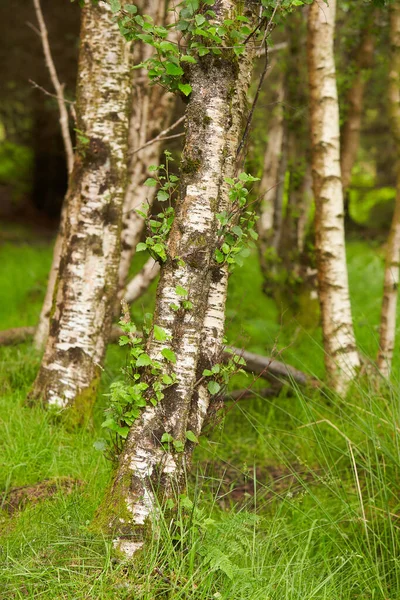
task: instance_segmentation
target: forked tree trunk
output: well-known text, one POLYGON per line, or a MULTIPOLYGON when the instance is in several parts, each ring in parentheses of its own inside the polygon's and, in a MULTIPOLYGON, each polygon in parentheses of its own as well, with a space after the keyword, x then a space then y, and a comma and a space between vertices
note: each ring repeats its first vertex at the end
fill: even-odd
POLYGON ((42 363, 31 396, 57 408, 73 405, 78 412, 83 412, 94 399, 111 325, 111 308, 117 284, 122 210, 126 179, 126 163, 131 85, 131 53, 113 20, 109 5, 102 2, 96 5, 89 1, 82 11, 81 39, 77 91, 77 115, 78 145, 66 200, 65 230, 60 264, 55 289, 49 334, 42 363))
POLYGON ((341 132, 341 167, 343 189, 345 196, 351 181, 351 175, 358 151, 360 134, 364 92, 367 79, 367 74, 372 65, 373 54, 374 50, 374 43, 372 31, 374 14, 372 10, 365 24, 361 36, 361 40, 354 58, 355 76, 346 98, 346 103, 347 107, 345 119, 341 132))
MULTIPOLYGON (((214 252, 218 244, 216 215, 228 205, 226 177, 234 177, 236 167, 236 153, 240 139, 246 94, 249 86, 252 63, 251 41, 245 54, 237 58, 208 55, 191 67, 188 76, 192 89, 186 112, 186 137, 181 164, 181 193, 177 204, 175 219, 168 242, 168 259, 162 268, 157 293, 154 323, 165 330, 169 337, 165 342, 158 342, 151 334, 146 350, 152 359, 162 359, 161 349, 173 350, 177 359, 173 369, 177 377, 177 384, 165 390, 165 398, 155 407, 147 406, 132 426, 123 449, 114 481, 97 515, 97 522, 114 535, 114 545, 130 558, 143 546, 146 527, 156 515, 157 499, 162 500, 183 487, 186 459, 193 444, 186 440, 185 432, 192 427, 192 431, 199 433, 208 408, 209 394, 198 385, 204 368, 209 368, 221 351, 227 273, 214 262, 214 252), (160 441, 164 431, 185 445, 185 452, 178 454, 163 448, 160 441), (193 309, 177 313, 170 305, 179 304, 180 298, 176 290, 178 285, 188 290, 193 309), (207 346, 201 346, 208 331, 212 337, 207 346)), ((214 7, 217 22, 225 19, 236 6, 228 0, 221 0, 214 7)))
POLYGON ((319 297, 321 310, 326 369, 332 385, 339 392, 345 391, 349 381, 354 378, 359 359, 356 348, 351 311, 346 260, 343 209, 343 193, 340 168, 339 117, 333 42, 334 38, 336 1, 330 0, 329 6, 315 1, 310 7, 308 25, 308 65, 309 71, 313 185, 316 208, 316 219, 315 223, 319 297))
POLYGON ((397 303, 399 279, 400 245, 400 2, 396 0, 390 8, 390 32, 391 56, 389 78, 389 108, 391 123, 397 151, 397 170, 396 203, 389 236, 386 254, 383 299, 381 315, 379 350, 377 362, 379 369, 386 378, 390 375, 395 341, 397 303))

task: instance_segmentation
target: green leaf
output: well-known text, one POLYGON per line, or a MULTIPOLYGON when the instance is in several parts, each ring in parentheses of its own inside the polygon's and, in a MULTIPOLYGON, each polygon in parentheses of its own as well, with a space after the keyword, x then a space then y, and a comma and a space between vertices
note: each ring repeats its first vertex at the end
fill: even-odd
POLYGON ((172 303, 169 306, 172 310, 177 311, 180 309, 179 305, 172 303))
POLYGON ((175 451, 179 453, 184 451, 184 444, 182 441, 178 440, 173 440, 173 444, 175 451))
POLYGON ((151 365, 152 361, 149 355, 145 353, 144 353, 140 355, 136 362, 136 366, 138 367, 151 365))
POLYGON ((110 0, 110 6, 113 13, 115 13, 121 10, 121 5, 119 1, 120 0, 110 0))
POLYGON ((196 14, 195 17, 195 21, 197 26, 200 26, 206 22, 206 20, 204 16, 200 14, 196 14))
POLYGON ((138 9, 136 5, 134 5, 128 4, 124 6, 124 8, 128 13, 132 14, 136 14, 138 9))
POLYGON ((156 325, 154 325, 154 336, 157 341, 165 341, 167 338, 167 334, 164 329, 156 325))
POLYGON ((161 439, 161 443, 169 443, 173 442, 173 438, 172 435, 166 432, 162 435, 161 439))
POLYGON ((157 194, 157 199, 161 202, 163 202, 169 199, 169 194, 164 190, 159 190, 157 194))
POLYGON ((166 62, 165 64, 165 68, 168 75, 177 76, 183 75, 184 71, 183 70, 180 66, 175 64, 171 62, 166 62))
POLYGON ((193 56, 189 55, 182 55, 180 58, 180 62, 185 62, 194 64, 197 62, 195 58, 193 56))
POLYGON ((190 441, 194 443, 199 443, 199 441, 196 435, 190 430, 188 431, 186 431, 186 438, 190 441))
POLYGON ((126 336, 121 336, 119 339, 119 345, 122 346, 123 346, 129 343, 129 338, 126 336))
POLYGON ((215 260, 220 264, 224 262, 225 258, 224 254, 218 249, 216 249, 215 252, 215 260))
POLYGON ((173 383, 173 379, 167 374, 164 374, 162 377, 162 379, 163 383, 167 385, 171 385, 173 383))
POLYGON ((157 185, 157 181, 153 178, 148 178, 144 183, 145 186, 150 187, 155 187, 157 185))
POLYGON ((208 390, 212 396, 216 394, 220 391, 221 387, 219 383, 213 380, 209 382, 207 388, 208 386, 208 390))
POLYGON ((189 96, 192 91, 192 86, 189 84, 179 83, 178 86, 179 90, 186 96, 189 96))
POLYGON ((186 289, 179 285, 175 288, 175 292, 180 296, 187 296, 188 292, 186 289))
POLYGON ((176 362, 176 357, 175 353, 171 350, 167 348, 164 348, 161 352, 161 353, 166 360, 175 364, 176 362))

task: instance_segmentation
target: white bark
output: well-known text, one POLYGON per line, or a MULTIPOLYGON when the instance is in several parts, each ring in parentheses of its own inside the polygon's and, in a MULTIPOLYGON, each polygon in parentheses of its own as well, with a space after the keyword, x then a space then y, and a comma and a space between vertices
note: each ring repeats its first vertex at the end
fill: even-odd
POLYGON ((150 257, 147 261, 139 273, 131 279, 126 288, 124 298, 127 303, 130 304, 136 300, 144 293, 155 278, 156 278, 160 271, 160 264, 150 257))
POLYGON ((260 218, 257 224, 260 239, 260 243, 264 251, 272 244, 276 251, 279 242, 279 232, 282 221, 282 214, 281 207, 277 206, 280 193, 280 188, 284 185, 284 181, 281 181, 282 171, 281 166, 283 158, 284 132, 284 113, 283 108, 284 96, 283 73, 278 82, 276 105, 268 133, 268 142, 264 158, 264 164, 262 177, 260 183, 260 195, 262 199, 260 206, 260 218))
MULTIPOLYGON (((144 68, 135 72, 129 139, 129 172, 128 183, 125 195, 123 213, 123 223, 121 235, 122 244, 119 271, 118 300, 123 297, 130 266, 134 255, 136 246, 140 240, 145 224, 143 218, 137 214, 136 209, 146 212, 147 207, 150 211, 156 194, 156 188, 144 187, 144 182, 149 176, 148 169, 150 165, 159 164, 162 140, 146 146, 148 141, 155 137, 171 123, 175 102, 174 95, 166 91, 160 86, 151 86, 144 68)), ((166 18, 170 19, 172 13, 166 13, 166 5, 158 0, 144 0, 141 12, 152 17, 155 24, 165 24, 166 18)), ((151 56, 152 48, 144 43, 140 43, 135 46, 134 60, 135 64, 139 64, 151 56)))
POLYGON ((308 26, 308 55, 311 121, 313 186, 316 205, 316 246, 318 270, 319 294, 324 342, 326 368, 333 387, 340 392, 345 391, 349 381, 354 378, 359 361, 355 343, 350 304, 345 247, 343 209, 343 194, 340 169, 339 116, 333 44, 335 23, 336 0, 330 0, 329 6, 315 1, 310 7, 308 26))
POLYGON ((58 277, 55 288, 50 330, 43 359, 32 396, 60 409, 73 404, 78 412, 88 410, 95 396, 99 375, 111 326, 111 308, 117 282, 123 197, 125 189, 129 106, 131 87, 131 52, 113 20, 109 5, 101 1, 97 6, 89 2, 82 11, 81 42, 77 90, 77 126, 86 140, 79 140, 66 200, 65 232, 58 277))
MULTIPOLYGON (((218 222, 215 215, 227 205, 227 185, 223 178, 235 176, 237 148, 239 144, 245 99, 250 80, 252 48, 250 43, 248 52, 238 59, 239 70, 230 58, 208 56, 191 66, 189 77, 192 89, 186 112, 186 137, 181 166, 181 194, 176 207, 176 216, 168 243, 168 260, 161 270, 154 320, 171 337, 163 343, 150 337, 146 351, 152 358, 160 359, 162 348, 170 348, 177 358, 173 368, 178 382, 172 387, 165 390, 165 397, 156 407, 148 406, 134 423, 127 438, 113 484, 100 513, 105 514, 108 528, 116 533, 115 544, 122 552, 126 551, 126 539, 132 539, 136 546, 129 545, 129 555, 138 548, 138 544, 143 543, 145 526, 158 511, 153 490, 158 489, 158 499, 171 494, 174 487, 181 489, 183 482, 187 452, 176 455, 161 448, 160 439, 164 432, 170 433, 174 439, 186 443, 185 432, 195 423, 195 431, 199 431, 208 407, 209 394, 198 396, 196 382, 204 368, 209 367, 215 353, 215 345, 212 356, 207 356, 207 349, 202 348, 203 332, 209 330, 216 344, 220 347, 223 328, 224 310, 223 302, 226 291, 226 271, 218 267, 213 259, 217 241, 218 222), (188 290, 193 310, 176 313, 170 304, 179 304, 180 298, 176 291, 178 284, 188 290), (186 264, 178 264, 178 257, 186 264)), ((217 13, 216 21, 225 19, 233 6, 230 0, 222 0, 214 9, 217 13)))
POLYGON ((387 246, 385 268, 383 299, 381 315, 379 350, 377 361, 378 367, 384 376, 389 377, 391 369, 395 342, 399 276, 400 252, 400 2, 396 0, 390 8, 390 29, 391 57, 389 77, 389 107, 392 129, 396 144, 397 154, 397 170, 396 203, 387 246))

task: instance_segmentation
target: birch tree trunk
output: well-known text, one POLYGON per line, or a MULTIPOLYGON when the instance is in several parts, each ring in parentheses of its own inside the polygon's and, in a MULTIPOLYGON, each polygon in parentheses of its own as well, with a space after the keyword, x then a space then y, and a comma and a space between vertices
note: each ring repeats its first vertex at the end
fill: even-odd
MULTIPOLYGON (((177 203, 175 219, 168 242, 168 259, 162 268, 157 293, 154 323, 165 331, 169 338, 164 342, 159 342, 151 334, 145 351, 153 359, 162 360, 161 350, 174 350, 176 361, 173 367, 178 383, 166 389, 164 399, 154 407, 147 406, 132 426, 126 441, 112 486, 97 515, 97 523, 113 534, 115 547, 131 558, 143 545, 146 531, 157 511, 157 500, 162 500, 183 487, 186 458, 193 443, 186 441, 185 433, 191 426, 193 431, 199 433, 209 405, 209 393, 201 388, 198 381, 204 369, 212 365, 215 358, 221 351, 227 272, 214 262, 214 252, 218 245, 218 221, 216 217, 228 204, 226 177, 235 177, 236 154, 240 139, 252 64, 252 41, 244 54, 237 58, 227 54, 217 57, 209 55, 198 60, 197 65, 190 65, 188 76, 192 89, 186 112, 186 136, 181 165, 181 194, 177 203), (180 303, 180 298, 176 290, 178 285, 188 290, 193 309, 182 314, 173 310, 172 306, 180 303), (164 449, 160 441, 164 431, 185 445, 185 452, 180 454, 164 449), (212 337, 206 347, 201 346, 208 331, 212 337)), ((214 5, 217 24, 229 15, 236 5, 229 0, 222 0, 214 5)))
POLYGON ((268 132, 268 141, 264 157, 263 173, 260 181, 259 194, 261 198, 260 207, 260 218, 257 224, 259 238, 258 245, 260 264, 265 280, 265 292, 269 291, 272 273, 276 264, 278 249, 280 244, 283 219, 282 211, 283 207, 283 195, 286 164, 285 122, 283 105, 284 99, 284 92, 283 73, 280 73, 278 83, 276 97, 276 104, 268 132))
MULTIPOLYGON (((127 283, 127 278, 136 246, 140 240, 144 227, 144 220, 136 213, 136 209, 142 209, 147 206, 151 209, 156 193, 156 188, 150 188, 143 185, 148 176, 148 167, 159 163, 162 142, 157 142, 142 148, 149 140, 154 138, 170 124, 172 117, 175 101, 174 95, 166 91, 160 86, 150 85, 145 69, 139 69, 135 75, 133 90, 131 119, 129 133, 129 177, 124 201, 121 240, 122 244, 119 270, 118 295, 118 309, 127 283)), ((140 8, 141 12, 152 17, 155 24, 165 24, 167 18, 166 4, 157 0, 146 0, 140 8)), ((148 59, 151 54, 151 47, 143 43, 136 43, 134 54, 134 63, 139 64, 148 59)))
POLYGON ((96 5, 89 1, 82 11, 81 39, 77 91, 77 115, 78 145, 66 199, 65 230, 58 276, 55 287, 49 334, 42 363, 31 396, 57 408, 73 405, 79 415, 84 413, 94 399, 111 324, 111 308, 117 284, 122 210, 126 179, 126 162, 131 84, 131 53, 113 20, 109 5, 103 2, 96 5))
POLYGON ((277 197, 280 191, 282 183, 279 178, 281 171, 281 165, 283 158, 284 134, 284 112, 283 107, 284 97, 283 74, 279 74, 276 97, 276 105, 268 131, 268 141, 264 157, 263 173, 261 178, 259 191, 261 199, 260 210, 260 218, 257 225, 258 229, 260 245, 266 250, 271 244, 274 245, 273 237, 275 229, 274 224, 279 226, 280 217, 276 214, 277 197))
MULTIPOLYGON (((143 187, 149 165, 158 164, 162 142, 157 142, 139 150, 147 142, 157 136, 171 122, 175 100, 173 95, 166 92, 160 86, 150 86, 145 71, 142 69, 135 72, 133 83, 132 106, 129 133, 128 170, 128 182, 125 193, 121 237, 122 244, 119 271, 117 299, 115 303, 116 311, 120 311, 120 301, 123 296, 129 270, 137 244, 140 240, 144 226, 144 221, 135 210, 145 205, 151 208, 156 192, 155 188, 143 187)), ((49 320, 52 306, 54 289, 59 267, 64 232, 66 204, 64 201, 59 230, 53 252, 53 258, 46 293, 34 339, 35 348, 40 350, 44 349, 49 330, 49 320)), ((166 19, 166 5, 158 0, 149 0, 143 3, 141 10, 153 18, 155 23, 164 23, 166 19)), ((135 45, 132 63, 139 64, 148 58, 149 50, 144 43, 138 41, 135 45)), ((137 277, 135 283, 131 283, 131 290, 138 282, 137 277)), ((144 279, 140 290, 143 291, 144 279)))
POLYGON ((367 72, 371 68, 374 50, 374 43, 372 31, 374 14, 372 10, 362 31, 361 40, 354 59, 355 76, 346 98, 346 102, 347 108, 345 120, 341 132, 341 166, 343 190, 345 196, 351 181, 351 175, 358 151, 360 134, 364 92, 367 79, 367 72))
POLYGON ((316 208, 316 247, 319 295, 324 343, 326 369, 333 388, 339 392, 344 392, 350 380, 354 378, 359 359, 356 347, 352 321, 346 260, 343 209, 343 193, 340 168, 339 116, 333 43, 334 39, 336 0, 330 0, 329 6, 315 1, 310 7, 308 25, 308 65, 309 71, 313 185, 316 208))
POLYGON ((378 367, 383 375, 387 377, 390 375, 395 341, 397 304, 399 279, 400 245, 400 2, 396 0, 390 8, 390 32, 391 56, 389 78, 389 108, 392 130, 395 140, 397 152, 397 177, 395 210, 393 217, 387 246, 385 266, 383 300, 381 314, 379 349, 377 361, 378 367))

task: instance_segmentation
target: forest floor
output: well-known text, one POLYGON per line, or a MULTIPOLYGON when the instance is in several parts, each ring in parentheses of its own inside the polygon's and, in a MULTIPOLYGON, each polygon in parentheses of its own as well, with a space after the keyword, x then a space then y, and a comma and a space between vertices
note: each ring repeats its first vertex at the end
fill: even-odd
MULTIPOLYGON (((400 599, 400 508, 399 387, 400 349, 396 351, 393 382, 385 387, 372 375, 357 382, 347 400, 319 390, 287 388, 276 399, 258 397, 228 404, 225 417, 204 436, 196 452, 186 495, 179 500, 179 518, 174 529, 160 518, 160 535, 152 541, 141 564, 135 570, 112 559, 111 542, 91 530, 90 523, 109 481, 112 465, 100 450, 104 433, 100 426, 109 385, 119 374, 126 352, 116 345, 110 345, 92 425, 85 429, 72 430, 39 407, 27 407, 25 400, 41 359, 28 343, 0 349, 0 598, 87 599, 299 600, 400 599)), ((227 337, 230 344, 276 357, 322 379, 323 373, 321 334, 316 313, 308 301, 300 302, 297 314, 263 296, 257 258, 253 256, 231 276, 227 314, 227 337)), ((0 329, 36 324, 44 293, 52 248, 47 240, 14 241, 0 246, 0 329)), ((366 360, 375 358, 383 276, 383 258, 378 244, 348 242, 349 273, 357 339, 366 360)), ((153 288, 133 308, 133 318, 140 324, 146 311, 151 311, 153 288)), ((231 384, 237 388, 248 386, 252 379, 239 376, 231 384)))

